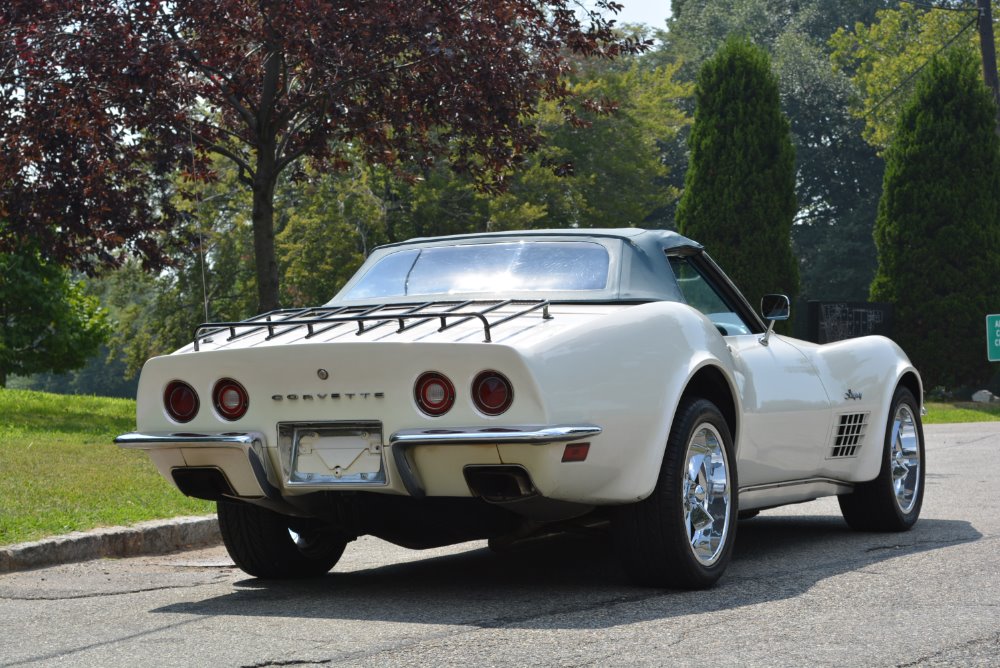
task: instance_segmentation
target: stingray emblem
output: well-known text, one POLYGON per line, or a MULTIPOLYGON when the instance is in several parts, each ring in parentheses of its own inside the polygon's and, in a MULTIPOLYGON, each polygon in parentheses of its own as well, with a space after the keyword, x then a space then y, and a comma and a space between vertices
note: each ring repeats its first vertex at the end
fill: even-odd
POLYGON ((849 388, 845 394, 845 400, 862 400, 862 392, 855 392, 849 388))

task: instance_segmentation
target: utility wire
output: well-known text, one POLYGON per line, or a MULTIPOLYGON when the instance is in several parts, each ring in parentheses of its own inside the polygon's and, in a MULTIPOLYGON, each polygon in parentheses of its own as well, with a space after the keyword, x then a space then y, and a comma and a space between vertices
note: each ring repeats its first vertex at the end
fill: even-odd
POLYGON ((935 53, 916 69, 908 75, 865 114, 865 118, 871 116, 885 103, 909 83, 941 53, 951 46, 955 41, 971 28, 978 23, 979 17, 977 12, 976 16, 969 22, 957 33, 938 49, 935 53))
POLYGON ((918 2, 911 0, 904 0, 905 4, 909 4, 919 8, 932 10, 953 11, 964 13, 966 13, 978 11, 976 7, 971 6, 967 7, 956 7, 936 5, 928 3, 918 2))

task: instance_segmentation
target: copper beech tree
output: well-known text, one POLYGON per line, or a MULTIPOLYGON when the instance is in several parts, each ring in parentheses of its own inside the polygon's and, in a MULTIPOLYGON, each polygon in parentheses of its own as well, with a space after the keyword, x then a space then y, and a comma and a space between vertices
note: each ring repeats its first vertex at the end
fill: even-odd
POLYGON ((529 119, 540 99, 560 100, 571 123, 582 100, 573 101, 564 79, 577 56, 611 57, 645 48, 640 41, 615 35, 613 16, 621 7, 610 0, 596 1, 593 12, 580 14, 565 0, 7 0, 0 7, 0 214, 14 236, 31 235, 55 258, 83 269, 119 261, 125 249, 155 266, 161 259, 156 240, 178 218, 169 198, 177 169, 195 178, 210 178, 213 154, 231 160, 251 194, 259 309, 278 308, 278 272, 274 249, 274 192, 280 174, 301 159, 311 159, 323 169, 337 169, 345 149, 361 150, 367 160, 406 170, 445 154, 455 166, 495 182, 540 140, 529 119))

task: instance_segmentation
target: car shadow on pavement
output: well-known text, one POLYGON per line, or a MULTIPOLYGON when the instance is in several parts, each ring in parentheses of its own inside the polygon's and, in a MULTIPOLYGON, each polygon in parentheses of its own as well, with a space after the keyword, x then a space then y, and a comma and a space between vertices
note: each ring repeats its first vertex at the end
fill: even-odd
MULTIPOLYGON (((849 530, 838 516, 762 516, 739 524, 734 558, 721 582, 710 591, 692 592, 642 588, 629 584, 607 540, 600 537, 566 536, 545 541, 520 550, 499 554, 483 549, 349 572, 333 572, 319 579, 292 581, 239 580, 229 594, 157 608, 154 612, 181 614, 384 621, 423 624, 516 628, 600 628, 638 621, 718 611, 797 597, 828 578, 902 557, 976 541, 983 536, 966 521, 923 519, 907 533, 860 533, 849 530)), ((911 570, 910 577, 921 577, 911 570)))

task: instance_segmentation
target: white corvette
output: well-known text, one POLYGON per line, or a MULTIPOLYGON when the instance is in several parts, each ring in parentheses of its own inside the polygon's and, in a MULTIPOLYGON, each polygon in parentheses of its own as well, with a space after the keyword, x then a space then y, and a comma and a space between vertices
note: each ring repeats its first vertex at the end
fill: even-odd
POLYGON ((887 338, 867 337, 819 346, 773 333, 773 321, 788 318, 788 298, 770 294, 761 305, 767 326, 698 243, 671 232, 625 229, 528 231, 422 239, 378 248, 338 295, 323 307, 276 311, 241 322, 202 324, 189 346, 146 363, 138 386, 137 431, 115 439, 121 447, 146 450, 163 475, 187 495, 217 501, 221 531, 231 557, 246 573, 263 578, 318 576, 334 566, 348 542, 365 533, 414 549, 485 538, 502 544, 578 525, 608 525, 626 570, 637 583, 684 588, 709 587, 723 574, 731 555, 738 519, 775 506, 837 494, 846 522, 860 530, 898 531, 910 528, 919 516, 924 486, 921 379, 903 352, 887 338))

